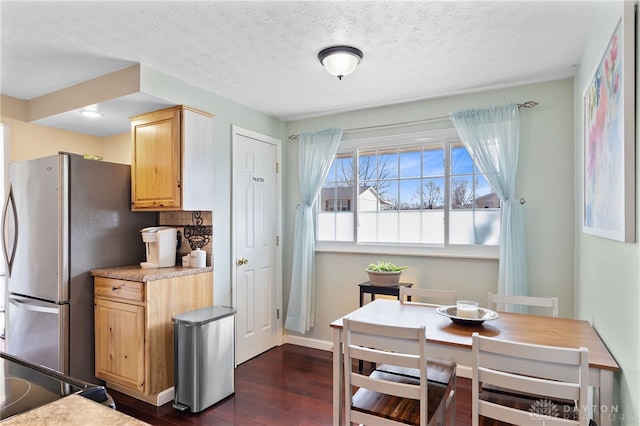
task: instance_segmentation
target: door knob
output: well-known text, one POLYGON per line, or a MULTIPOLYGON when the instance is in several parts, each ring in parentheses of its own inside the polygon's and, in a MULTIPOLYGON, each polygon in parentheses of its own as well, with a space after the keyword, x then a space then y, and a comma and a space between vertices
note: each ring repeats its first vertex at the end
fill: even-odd
POLYGON ((237 260, 237 264, 238 266, 245 265, 248 263, 248 259, 244 258, 240 258, 237 260))

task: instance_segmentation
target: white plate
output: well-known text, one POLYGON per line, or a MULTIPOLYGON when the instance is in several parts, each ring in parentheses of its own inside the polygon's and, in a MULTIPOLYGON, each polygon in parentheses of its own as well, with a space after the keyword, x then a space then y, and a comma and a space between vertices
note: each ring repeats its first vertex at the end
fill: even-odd
POLYGON ((451 319, 454 323, 462 325, 481 325, 484 321, 493 320, 499 318, 499 314, 497 312, 487 309, 482 308, 478 308, 478 318, 469 318, 461 317, 457 316, 457 306, 439 306, 436 310, 439 314, 447 317, 451 319))

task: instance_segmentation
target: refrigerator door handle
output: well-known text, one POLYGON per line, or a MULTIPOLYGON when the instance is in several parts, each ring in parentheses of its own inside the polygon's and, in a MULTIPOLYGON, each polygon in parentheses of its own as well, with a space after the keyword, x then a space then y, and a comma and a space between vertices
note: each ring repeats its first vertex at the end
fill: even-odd
POLYGON ((28 311, 39 312, 45 313, 58 314, 59 310, 57 308, 53 308, 22 302, 19 298, 9 296, 9 303, 28 311))
POLYGON ((2 238, 2 243, 4 255, 7 267, 7 276, 10 278, 14 262, 18 237, 18 226, 17 213, 13 191, 13 186, 10 185, 7 198, 4 206, 2 218, 2 230, 1 234, 2 238), (6 238, 7 238, 7 217, 9 213, 9 208, 11 208, 13 219, 14 232, 11 250, 8 249, 6 238))

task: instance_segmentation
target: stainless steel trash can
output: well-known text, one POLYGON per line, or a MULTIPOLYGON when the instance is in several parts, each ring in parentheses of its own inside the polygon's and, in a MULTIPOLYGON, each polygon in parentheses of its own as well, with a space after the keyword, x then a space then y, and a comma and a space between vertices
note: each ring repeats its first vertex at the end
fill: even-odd
POLYGON ((174 325, 174 390, 175 394, 173 407, 181 411, 200 412, 226 397, 234 393, 234 337, 235 309, 230 307, 212 306, 180 314, 172 318, 174 325))

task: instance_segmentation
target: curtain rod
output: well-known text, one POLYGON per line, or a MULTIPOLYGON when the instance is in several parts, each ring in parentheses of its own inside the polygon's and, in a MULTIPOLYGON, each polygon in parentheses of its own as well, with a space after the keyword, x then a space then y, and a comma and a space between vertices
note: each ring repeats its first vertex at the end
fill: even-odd
MULTIPOLYGON (((400 126, 416 124, 442 120, 449 119, 449 116, 441 116, 412 121, 371 126, 357 128, 347 129, 344 130, 344 133, 357 131, 368 130, 383 128, 400 126)), ((533 108, 539 104, 538 102, 534 101, 526 101, 526 102, 517 104, 518 108, 533 108)), ((288 138, 289 140, 294 141, 298 139, 298 134, 294 135, 290 135, 288 138)))

